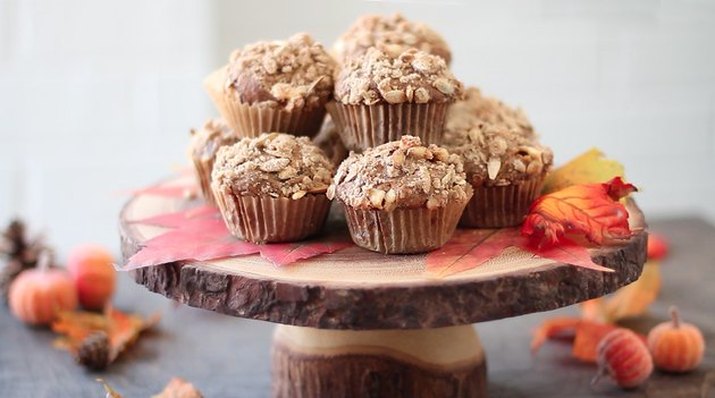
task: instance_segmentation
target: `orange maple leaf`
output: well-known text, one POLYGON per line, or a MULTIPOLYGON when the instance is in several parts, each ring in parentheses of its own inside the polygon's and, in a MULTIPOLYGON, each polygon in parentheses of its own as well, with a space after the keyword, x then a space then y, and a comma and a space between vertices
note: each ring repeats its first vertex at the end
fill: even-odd
POLYGON ((539 247, 544 246, 554 246, 560 243, 566 235, 582 235, 592 243, 600 245, 609 240, 618 240, 630 238, 632 234, 628 222, 628 211, 618 200, 637 190, 636 186, 624 182, 620 177, 616 177, 605 183, 574 185, 556 192, 540 197, 533 203, 522 227, 522 234, 529 237, 532 244, 539 247))

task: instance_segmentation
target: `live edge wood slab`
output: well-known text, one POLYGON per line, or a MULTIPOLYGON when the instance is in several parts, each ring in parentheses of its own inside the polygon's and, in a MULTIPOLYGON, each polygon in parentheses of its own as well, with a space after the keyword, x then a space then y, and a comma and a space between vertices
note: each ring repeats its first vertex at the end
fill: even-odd
MULTIPOLYGON (((472 270, 439 279, 425 273, 425 255, 387 256, 353 247, 281 268, 275 267, 257 255, 207 262, 177 262, 133 271, 135 281, 152 291, 188 305, 234 316, 280 323, 274 336, 273 357, 273 395, 279 397, 343 396, 442 397, 485 396, 486 366, 480 341, 469 324, 553 309, 607 294, 637 279, 645 262, 647 237, 643 216, 634 203, 629 202, 632 228, 641 231, 622 245, 592 251, 594 261, 615 271, 611 273, 602 273, 538 258, 516 250, 508 250, 498 258, 472 270)), ((126 204, 120 215, 122 250, 125 260, 142 248, 143 242, 163 232, 161 228, 131 222, 191 206, 190 199, 140 194, 126 204)), ((186 186, 188 176, 164 181, 165 186, 186 186)), ((326 234, 346 234, 344 225, 332 223, 326 234)))

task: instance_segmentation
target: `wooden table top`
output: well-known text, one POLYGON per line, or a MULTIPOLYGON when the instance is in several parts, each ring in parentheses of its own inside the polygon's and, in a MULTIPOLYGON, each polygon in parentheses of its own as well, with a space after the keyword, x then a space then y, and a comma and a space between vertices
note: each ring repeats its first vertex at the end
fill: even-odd
MULTIPOLYGON (((75 364, 67 353, 52 348, 53 333, 25 327, 13 318, 6 309, 0 309, 0 397, 104 397, 101 387, 94 379, 102 377, 126 397, 148 397, 160 391, 172 376, 180 376, 193 383, 208 397, 268 397, 270 391, 269 350, 273 325, 265 322, 240 319, 182 306, 176 307, 163 297, 149 292, 133 283, 127 275, 121 275, 118 295, 115 301, 118 308, 147 314, 158 310, 164 312, 159 332, 141 339, 136 346, 105 372, 92 374, 75 364)), ((695 373, 682 376, 671 376, 656 373, 645 387, 626 393, 605 381, 593 390, 588 384, 596 368, 581 364, 570 358, 570 345, 548 342, 534 360, 529 353, 530 333, 544 318, 558 314, 577 314, 575 307, 484 323, 476 326, 486 350, 490 397, 715 397, 715 264, 715 227, 697 219, 671 219, 651 223, 652 230, 669 237, 673 254, 663 264, 663 290, 650 315, 638 322, 646 326, 666 319, 668 305, 678 304, 684 319, 701 327, 708 344, 705 361, 695 373)))

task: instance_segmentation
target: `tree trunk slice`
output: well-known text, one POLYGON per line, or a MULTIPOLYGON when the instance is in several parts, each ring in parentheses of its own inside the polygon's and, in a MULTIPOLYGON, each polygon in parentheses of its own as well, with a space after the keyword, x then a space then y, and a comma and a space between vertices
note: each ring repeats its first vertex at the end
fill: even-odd
POLYGON ((276 329, 272 351, 273 393, 274 398, 304 398, 330 396, 341 397, 412 397, 416 398, 439 397, 486 397, 486 367, 483 349, 472 326, 458 326, 438 329, 373 331, 339 331, 279 325, 276 329))
MULTIPOLYGON (((420 329, 469 324, 554 309, 604 295, 636 280, 646 259, 647 237, 643 215, 634 203, 628 203, 632 227, 639 232, 622 245, 592 250, 593 261, 616 271, 611 273, 603 273, 539 258, 517 249, 508 249, 499 257, 471 270, 438 279, 425 272, 425 255, 384 255, 353 247, 280 268, 255 255, 208 262, 186 261, 133 270, 135 281, 151 290, 188 305, 240 317, 314 328, 366 330, 385 329, 420 329)), ((185 208, 196 203, 189 199, 145 194, 134 196, 121 211, 120 222, 124 261, 141 249, 143 243, 166 229, 131 222, 185 208)), ((344 224, 331 224, 325 234, 348 234, 344 224)), ((190 183, 190 176, 165 181, 164 186, 182 186, 190 183)))

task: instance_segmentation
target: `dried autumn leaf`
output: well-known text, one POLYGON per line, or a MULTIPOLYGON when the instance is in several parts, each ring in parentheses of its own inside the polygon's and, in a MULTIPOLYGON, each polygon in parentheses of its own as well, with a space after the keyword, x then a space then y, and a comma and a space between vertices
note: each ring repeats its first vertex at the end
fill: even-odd
POLYGON ((617 176, 624 177, 624 166, 617 161, 606 159, 601 151, 596 148, 592 148, 550 173, 546 178, 542 192, 546 194, 558 191, 573 185, 606 182, 617 176))
POLYGON ((125 271, 172 262, 189 260, 207 261, 245 255, 258 254, 277 266, 284 266, 298 261, 341 250, 354 244, 345 236, 338 236, 292 243, 256 244, 240 240, 231 235, 222 219, 218 209, 206 206, 179 212, 158 215, 147 219, 135 221, 139 223, 160 224, 174 228, 145 242, 144 247, 130 258, 128 263, 118 270, 125 271))
POLYGON ((157 226, 169 228, 176 228, 180 227, 189 220, 199 218, 207 218, 217 214, 217 209, 212 206, 204 205, 185 210, 157 215, 152 217, 130 221, 133 224, 141 224, 157 226))
POLYGON ((522 248, 529 251, 538 256, 559 262, 597 271, 606 272, 615 272, 611 269, 594 263, 591 255, 588 249, 563 237, 557 245, 545 246, 536 246, 529 244, 525 244, 522 248))
POLYGON ((442 277, 472 269, 483 264, 502 253, 507 247, 519 245, 522 240, 517 229, 507 228, 499 230, 481 230, 477 229, 457 230, 452 239, 440 248, 428 254, 426 258, 426 268, 429 273, 442 277))
POLYGON ((573 357, 584 362, 595 363, 597 358, 597 346, 601 339, 609 332, 617 328, 615 325, 590 321, 586 320, 582 320, 577 327, 573 343, 572 352, 573 357))
POLYGON ((52 330, 62 336, 55 341, 55 347, 67 350, 76 355, 80 347, 88 336, 99 331, 106 333, 109 340, 109 356, 108 363, 112 362, 144 331, 154 326, 159 320, 158 315, 146 318, 131 314, 127 314, 116 310, 108 309, 104 314, 80 311, 73 311, 60 313, 57 320, 52 325, 52 330))
POLYGON ((160 393, 152 396, 152 398, 202 398, 203 396, 199 390, 195 388, 192 384, 178 377, 173 377, 170 381, 160 393))
POLYGON ((572 317, 557 317, 548 319, 544 322, 534 331, 530 347, 532 354, 536 354, 541 347, 547 340, 566 335, 573 336, 575 333, 577 328, 581 321, 581 319, 572 317))
POLYGON ((164 185, 161 184, 135 190, 129 192, 132 196, 147 195, 168 197, 181 198, 190 198, 198 196, 198 185, 194 184, 176 185, 164 185))
POLYGON ((532 244, 538 247, 558 245, 566 235, 582 235, 594 244, 601 245, 608 241, 626 239, 632 236, 628 221, 628 210, 617 200, 637 190, 632 184, 625 183, 619 176, 606 183, 575 185, 539 198, 533 203, 522 227, 522 233, 530 238, 532 244))
POLYGON ((268 244, 260 245, 260 252, 261 256, 272 263, 277 266, 284 266, 302 260, 318 256, 322 254, 333 253, 353 245, 349 240, 344 239, 337 241, 316 241, 284 243, 268 244))
POLYGON ((615 322, 626 318, 639 316, 645 313, 651 304, 656 300, 661 288, 661 282, 660 265, 656 262, 649 261, 644 266, 643 271, 639 279, 631 284, 620 289, 604 304, 604 314, 606 319, 615 322))
POLYGON ((101 383, 106 393, 105 398, 122 398, 122 395, 121 395, 104 381, 103 379, 95 379, 100 383, 101 383))

